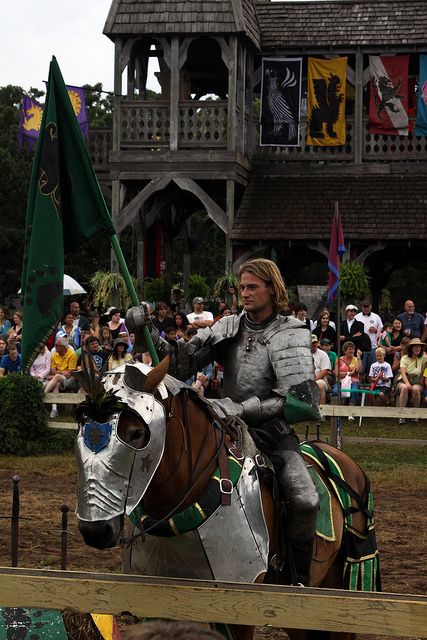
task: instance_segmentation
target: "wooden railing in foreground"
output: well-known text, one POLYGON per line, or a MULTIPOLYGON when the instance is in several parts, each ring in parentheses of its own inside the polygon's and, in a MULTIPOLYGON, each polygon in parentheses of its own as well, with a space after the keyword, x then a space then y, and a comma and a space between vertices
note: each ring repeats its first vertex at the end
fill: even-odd
POLYGON ((117 614, 126 611, 140 617, 207 622, 306 629, 314 629, 388 636, 427 638, 427 597, 420 595, 401 595, 381 593, 366 593, 314 588, 301 588, 267 585, 159 578, 137 576, 0 568, 0 607, 17 607, 44 608, 62 610, 69 607, 80 611, 117 614))

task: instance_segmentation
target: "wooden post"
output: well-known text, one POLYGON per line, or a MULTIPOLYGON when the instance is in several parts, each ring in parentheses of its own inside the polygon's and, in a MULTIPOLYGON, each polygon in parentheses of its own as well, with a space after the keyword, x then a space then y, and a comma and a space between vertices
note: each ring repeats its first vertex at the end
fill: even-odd
POLYGON ((234 180, 227 180, 226 189, 226 206, 227 224, 226 247, 226 262, 225 269, 228 273, 232 271, 232 255, 231 234, 234 222, 234 208, 235 188, 235 184, 234 180))
POLYGON ((355 157, 355 163, 358 164, 362 163, 364 139, 363 120, 363 54, 359 48, 356 54, 355 69, 355 126, 354 135, 355 157))
POLYGON ((179 62, 179 36, 173 36, 171 42, 171 55, 170 78, 170 150, 175 152, 178 148, 178 137, 179 115, 179 77, 180 73, 179 62))
POLYGON ((185 300, 188 296, 189 288, 189 281, 191 270, 191 216, 185 220, 184 225, 184 244, 183 267, 183 282, 184 296, 185 300))
MULTIPOLYGON (((114 65, 114 88, 113 129, 112 149, 115 153, 120 150, 121 134, 121 103, 122 81, 122 41, 120 37, 115 40, 114 65)), ((112 189, 111 212, 113 224, 115 229, 120 210, 120 181, 116 179, 112 179, 112 189)), ((110 271, 114 273, 119 273, 119 265, 114 250, 111 248, 110 257, 110 271)), ((117 300, 111 302, 117 306, 117 300)))
POLYGON ((236 147, 236 104, 237 82, 237 55, 238 45, 236 36, 230 36, 228 67, 228 142, 227 149, 234 151, 236 147))

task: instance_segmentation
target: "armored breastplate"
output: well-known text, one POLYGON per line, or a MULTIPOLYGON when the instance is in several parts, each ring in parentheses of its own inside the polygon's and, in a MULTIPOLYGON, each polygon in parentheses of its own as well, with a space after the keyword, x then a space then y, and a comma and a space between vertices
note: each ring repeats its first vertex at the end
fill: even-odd
POLYGON ((242 323, 238 333, 227 345, 227 353, 224 359, 224 372, 223 397, 228 397, 237 402, 241 402, 252 396, 256 396, 261 400, 270 396, 272 390, 275 386, 275 375, 271 364, 266 342, 264 338, 265 328, 254 330, 242 323))

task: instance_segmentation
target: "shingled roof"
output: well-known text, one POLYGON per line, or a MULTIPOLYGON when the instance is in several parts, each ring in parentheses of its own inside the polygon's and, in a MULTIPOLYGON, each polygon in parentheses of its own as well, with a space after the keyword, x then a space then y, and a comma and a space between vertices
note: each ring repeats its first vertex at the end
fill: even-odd
POLYGON ((259 49, 260 39, 260 34, 253 0, 122 0, 113 0, 103 32, 114 40, 114 36, 123 35, 131 36, 142 35, 162 35, 177 34, 184 35, 207 34, 228 34, 239 33, 246 34, 259 49))
POLYGON ((427 13, 426 0, 357 0, 325 1, 324 0, 294 2, 257 2, 256 9, 261 32, 262 49, 285 47, 307 48, 387 45, 426 45, 427 13))
POLYGON ((231 237, 238 241, 264 240, 268 241, 299 240, 329 240, 331 219, 335 201, 339 203, 346 239, 382 240, 418 239, 427 237, 427 182, 425 174, 386 175, 382 174, 370 174, 343 180, 336 176, 299 176, 269 177, 253 176, 237 213, 231 237))

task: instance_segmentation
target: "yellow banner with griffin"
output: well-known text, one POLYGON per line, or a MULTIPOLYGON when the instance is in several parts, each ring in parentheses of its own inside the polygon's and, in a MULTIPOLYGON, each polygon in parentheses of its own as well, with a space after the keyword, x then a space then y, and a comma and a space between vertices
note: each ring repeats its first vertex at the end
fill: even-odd
POLYGON ((318 146, 336 146, 345 144, 346 135, 345 114, 346 78, 347 57, 342 57, 329 60, 312 58, 308 57, 308 83, 307 144, 318 146))

